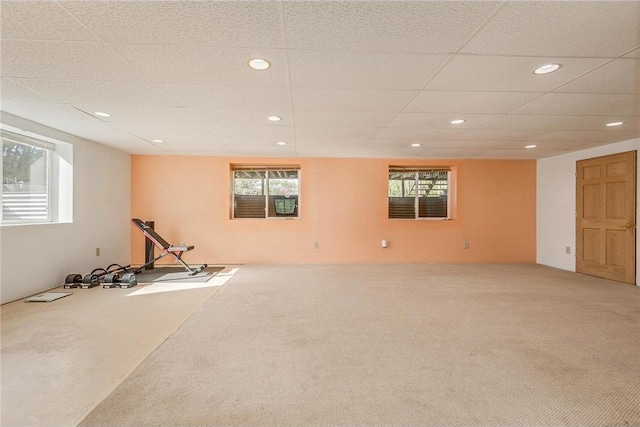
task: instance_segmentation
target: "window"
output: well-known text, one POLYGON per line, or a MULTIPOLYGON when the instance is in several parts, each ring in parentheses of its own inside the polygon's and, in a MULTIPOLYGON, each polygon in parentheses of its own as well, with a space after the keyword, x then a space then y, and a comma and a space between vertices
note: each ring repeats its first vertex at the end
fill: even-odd
POLYGON ((3 152, 2 171, 2 224, 40 223, 49 222, 67 222, 71 220, 71 195, 72 189, 71 166, 63 157, 70 157, 70 144, 58 144, 44 140, 8 131, 3 129, 0 134, 3 152))
POLYGON ((299 167, 246 167, 234 165, 232 169, 233 177, 233 203, 232 218, 236 219, 247 218, 299 218, 299 167))
POLYGON ((413 168, 391 167, 389 170, 388 191, 389 206, 388 217, 392 219, 449 219, 449 180, 450 170, 446 168, 413 168))

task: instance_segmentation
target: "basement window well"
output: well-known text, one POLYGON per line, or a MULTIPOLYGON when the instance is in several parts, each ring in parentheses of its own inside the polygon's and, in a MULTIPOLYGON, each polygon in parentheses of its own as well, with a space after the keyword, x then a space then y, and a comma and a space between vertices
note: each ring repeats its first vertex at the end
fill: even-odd
POLYGON ((72 145, 38 135, 9 131, 4 124, 0 130, 0 139, 2 143, 3 159, 0 169, 2 170, 1 225, 13 225, 43 223, 61 223, 72 222, 73 190, 72 145))

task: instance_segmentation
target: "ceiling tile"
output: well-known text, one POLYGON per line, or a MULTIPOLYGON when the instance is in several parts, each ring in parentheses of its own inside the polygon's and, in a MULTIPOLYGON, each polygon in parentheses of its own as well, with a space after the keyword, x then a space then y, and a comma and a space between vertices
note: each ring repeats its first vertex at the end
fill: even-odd
POLYGON ((409 147, 405 148, 390 148, 382 146, 368 146, 359 151, 358 157, 363 158, 379 158, 410 159, 418 157, 423 150, 416 148, 409 147))
POLYGON ((495 159, 509 159, 532 160, 569 153, 571 150, 550 150, 512 149, 506 150, 490 150, 485 153, 486 158, 495 159))
POLYGON ((430 53, 447 53, 456 51, 479 27, 496 8, 499 3, 489 2, 448 2, 444 1, 414 2, 372 2, 367 1, 339 2, 328 1, 310 2, 286 1, 284 5, 288 47, 296 49, 312 49, 332 51, 348 51, 430 53))
POLYGON ((427 159, 438 159, 469 158, 485 158, 487 152, 486 150, 460 149, 452 149, 444 148, 436 147, 438 148, 429 149, 424 151, 420 153, 419 157, 427 159))
POLYGON ((324 89, 292 88, 293 105, 296 111, 373 112, 395 112, 402 108, 417 92, 413 91, 365 90, 324 89))
POLYGON ((57 101, 49 97, 40 94, 28 88, 8 79, 0 79, 0 91, 2 103, 10 102, 25 103, 57 103, 57 101))
POLYGON ((362 148, 372 143, 369 139, 362 139, 330 138, 318 138, 314 137, 310 138, 300 137, 296 137, 296 145, 298 149, 305 148, 330 148, 338 151, 343 147, 358 148, 362 148))
POLYGON ((341 127, 307 126, 296 126, 296 137, 307 138, 328 138, 351 139, 369 139, 374 137, 381 130, 377 128, 341 127))
POLYGON ((150 83, 142 82, 112 82, 83 81, 31 80, 26 79, 18 81, 25 86, 61 102, 75 104, 102 105, 101 111, 109 112, 108 107, 114 105, 169 105, 169 100, 150 83))
POLYGON ((512 115, 511 114, 497 117, 479 126, 478 129, 499 130, 512 130, 550 131, 566 129, 574 129, 582 122, 589 119, 589 117, 580 116, 526 115, 512 115))
POLYGON ((235 126, 212 124, 204 125, 204 127, 212 136, 221 137, 254 138, 253 139, 264 141, 275 142, 288 138, 293 138, 294 134, 293 126, 270 126, 266 125, 262 126, 249 125, 233 127, 235 126))
POLYGON ((604 63, 604 59, 582 58, 568 58, 508 57, 465 55, 456 55, 425 88, 429 90, 442 90, 499 91, 506 91, 545 92, 553 89, 604 63), (561 63, 562 67, 556 72, 545 75, 533 75, 533 70, 546 63, 561 63))
POLYGON ((204 144, 221 142, 204 125, 196 124, 185 126, 180 122, 164 122, 141 122, 129 123, 125 122, 111 123, 112 126, 125 132, 135 135, 144 140, 151 142, 155 139, 159 139, 163 141, 163 145, 157 144, 164 147, 164 144, 204 144))
POLYGON ((116 43, 202 45, 237 47, 253 46, 279 48, 284 47, 281 25, 281 2, 179 1, 65 1, 63 6, 103 40, 116 43))
POLYGON ((554 90, 554 92, 571 92, 594 93, 616 93, 627 94, 640 93, 640 59, 618 59, 610 62, 601 67, 586 74, 554 90))
POLYGON ((291 82, 293 87, 321 88, 368 89, 420 89, 431 79, 449 57, 445 55, 402 54, 390 53, 330 52, 303 50, 292 50, 289 54, 289 58, 291 82))
POLYGON ((3 40, 1 44, 2 60, 0 64, 0 68, 3 78, 23 78, 65 80, 121 81, 143 81, 144 77, 132 67, 107 45, 100 43, 59 42, 23 41, 3 40))
POLYGON ((513 55, 566 56, 586 57, 591 56, 615 57, 633 48, 638 46, 640 3, 636 1, 618 1, 614 2, 602 1, 547 1, 541 2, 520 1, 516 2, 506 2, 496 15, 466 44, 462 51, 472 53, 513 55))
POLYGON ((77 41, 99 41, 99 38, 92 34, 78 22, 57 2, 35 1, 3 1, 0 7, 0 13, 2 17, 0 32, 3 39, 42 40, 77 41))
POLYGON ((576 130, 604 130, 613 132, 620 131, 640 130, 640 116, 624 116, 620 115, 618 116, 602 116, 583 122, 578 127, 577 125, 576 130), (620 126, 610 127, 605 126, 609 123, 620 121, 624 123, 620 126))
POLYGON ((573 141, 585 143, 606 144, 619 142, 639 137, 638 131, 612 131, 609 129, 605 130, 570 130, 554 132, 532 138, 531 141, 573 141))
POLYGON ((625 55, 623 56, 626 58, 640 58, 640 48, 639 48, 632 51, 625 55))
POLYGON ((617 94, 598 94, 576 93, 547 93, 536 99, 535 99, 524 105, 511 111, 510 114, 556 115, 577 115, 592 116, 603 115, 640 104, 640 99, 637 95, 617 94))
POLYGON ((452 139, 464 133, 464 130, 452 129, 409 128, 385 128, 380 131, 376 137, 376 139, 391 139, 414 140, 422 141, 435 140, 445 140, 452 139))
POLYGON ((504 141, 486 140, 455 140, 445 142, 437 146, 438 149, 446 149, 467 150, 471 150, 475 151, 500 148, 506 143, 504 141))
POLYGON ((399 113, 388 125, 388 127, 423 128, 464 130, 473 128, 498 116, 495 115, 469 114, 447 114, 425 113, 399 113), (451 124, 451 120, 462 119, 466 122, 457 125, 451 124))
POLYGON ((402 111, 407 112, 442 113, 471 114, 502 114, 540 95, 540 93, 530 92, 490 92, 480 91, 476 92, 468 91, 421 91, 402 111))
POLYGON ((207 46, 135 45, 119 45, 115 47, 128 61, 153 82, 164 83, 234 85, 282 86, 288 86, 286 56, 283 50, 228 48, 207 46), (267 70, 259 71, 251 69, 248 65, 248 61, 253 58, 261 58, 269 60, 272 66, 267 70))
POLYGON ((334 127, 345 127, 374 128, 384 127, 393 117, 394 113, 362 112, 334 112, 312 111, 300 111, 295 113, 295 122, 296 126, 317 127, 321 126, 334 127))
POLYGON ((356 147, 347 146, 339 149, 328 147, 296 147, 296 153, 298 157, 327 158, 355 158, 359 156, 363 149, 356 147))
POLYGON ((623 116, 631 116, 640 117, 640 102, 636 105, 628 108, 625 108, 608 113, 606 115, 610 116, 614 116, 618 115, 623 116))
POLYGON ((548 133, 548 131, 515 130, 493 130, 475 129, 464 133, 456 138, 456 140, 485 141, 509 141, 520 140, 524 141, 548 133))
POLYGON ((291 110, 291 99, 288 88, 283 87, 249 86, 190 85, 183 84, 158 84, 157 86, 173 100, 176 106, 196 108, 225 109, 231 109, 279 111, 291 110))

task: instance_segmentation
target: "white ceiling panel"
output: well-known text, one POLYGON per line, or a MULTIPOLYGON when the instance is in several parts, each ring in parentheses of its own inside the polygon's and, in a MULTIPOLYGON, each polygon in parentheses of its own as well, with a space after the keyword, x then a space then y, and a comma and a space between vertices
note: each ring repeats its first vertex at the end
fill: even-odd
POLYGON ((300 111, 295 113, 295 122, 296 126, 309 127, 345 127, 368 128, 380 128, 386 126, 389 121, 394 117, 394 113, 358 112, 334 112, 312 111, 300 111))
POLYGON ((518 129, 514 130, 491 130, 475 129, 464 133, 456 138, 456 140, 485 141, 524 141, 544 135, 549 131, 540 131, 522 130, 518 129))
POLYGON ((306 50, 291 50, 289 56, 291 83, 293 87, 321 88, 368 89, 420 89, 430 80, 450 56, 444 55, 407 54, 385 53, 353 52, 329 52, 306 50))
POLYGON ((551 90, 606 62, 606 60, 590 58, 506 57, 467 55, 456 55, 426 87, 427 90, 445 90, 494 91, 506 91, 543 92, 551 90), (533 70, 547 63, 561 63, 562 67, 554 73, 543 75, 534 75, 533 70))
POLYGON ((591 56, 614 57, 638 46, 640 3, 636 1, 548 1, 541 2, 525 1, 506 2, 496 15, 466 45, 461 51, 471 53, 542 56, 568 56, 587 57, 591 56))
POLYGON ((307 138, 328 138, 351 139, 369 139, 374 137, 381 130, 377 128, 339 127, 319 127, 313 126, 309 127, 303 126, 297 126, 295 131, 296 137, 307 138))
POLYGON ((175 101, 175 105, 193 108, 234 109, 280 111, 291 110, 290 91, 287 87, 235 86, 168 84, 158 84, 157 86, 172 99, 175 101))
POLYGON ((638 103, 638 104, 632 107, 620 109, 610 113, 605 114, 611 116, 631 116, 640 117, 640 103, 638 103))
POLYGON ((212 136, 221 137, 254 138, 255 140, 276 142, 285 139, 294 137, 294 131, 292 126, 256 126, 249 125, 236 127, 216 125, 217 124, 205 124, 204 127, 212 136))
POLYGON ((497 92, 475 91, 421 91, 402 111, 407 112, 442 113, 467 114, 503 114, 541 95, 541 93, 529 92, 497 92))
POLYGON ((411 99, 418 93, 414 91, 370 90, 321 89, 297 88, 292 89, 293 105, 296 111, 353 112, 394 112, 399 110, 411 99))
POLYGON ((512 149, 510 150, 507 149, 503 150, 488 150, 485 154, 486 158, 495 159, 509 159, 532 160, 565 154, 570 152, 572 150, 557 150, 517 149, 512 149))
POLYGON ((388 127, 380 131, 376 137, 376 139, 391 139, 414 140, 424 141, 433 140, 445 140, 452 139, 464 133, 465 131, 461 129, 441 129, 419 128, 394 128, 388 127))
POLYGON ((497 130, 520 130, 543 131, 551 131, 567 129, 575 129, 581 123, 589 119, 589 117, 579 116, 571 116, 535 115, 517 115, 505 115, 497 117, 479 126, 478 129, 497 130))
POLYGON ((286 1, 284 5, 288 47, 296 49, 308 49, 340 51, 397 52, 447 53, 456 51, 483 23, 497 7, 498 3, 490 2, 449 2, 445 1, 413 2, 399 2, 365 1, 343 2, 324 1, 312 2, 286 1))
POLYGON ((234 85, 288 86, 286 56, 283 50, 230 48, 206 46, 145 45, 119 45, 115 47, 124 57, 128 61, 153 82, 166 83, 234 85), (253 58, 268 58, 272 66, 268 72, 253 70, 248 65, 248 61, 253 58))
POLYGON ((399 127, 408 128, 422 128, 445 129, 465 130, 472 129, 498 116, 495 115, 477 114, 447 114, 425 113, 399 113, 387 126, 393 128, 399 127), (451 120, 461 119, 466 121, 460 124, 451 124, 451 120))
POLYGON ((426 155, 473 158, 536 158, 579 149, 638 137, 640 122, 640 75, 639 2, 348 1, 134 1, 0 1, 0 75, 0 110, 133 153, 206 155, 421 158, 426 155), (250 57, 261 57, 271 62, 269 70, 257 71, 247 68, 250 57), (563 64, 555 73, 537 76, 532 69, 549 62, 563 64), (608 121, 625 120, 624 127, 601 129, 608 121), (541 143, 534 153, 519 148, 533 142, 541 143), (110 112, 111 118, 97 118, 94 111, 110 112), (450 125, 451 119, 465 118, 463 125, 450 125), (282 121, 270 122, 268 116, 280 116, 282 121), (283 148, 274 144, 282 139, 288 143, 283 148), (153 146, 152 138, 166 141, 153 146))
POLYGON ((59 81, 55 80, 40 80, 20 79, 19 83, 42 94, 62 102, 71 104, 100 105, 104 106, 99 110, 110 114, 110 106, 127 105, 169 105, 170 101, 151 83, 135 82, 107 82, 72 80, 59 81))
POLYGON ((486 140, 455 140, 453 141, 447 141, 437 146, 440 149, 471 150, 475 151, 493 149, 502 148, 505 143, 504 141, 486 140))
POLYGON ((6 79, 0 79, 0 101, 3 103, 7 102, 28 103, 58 103, 55 99, 42 95, 16 82, 6 79))
POLYGON ((102 39, 110 43, 205 45, 236 47, 250 46, 280 48, 284 46, 281 25, 281 5, 278 1, 260 2, 201 1, 66 1, 61 4, 102 39))
POLYGON ((531 139, 532 143, 538 143, 535 141, 570 141, 586 143, 591 143, 601 145, 619 142, 639 137, 638 131, 618 131, 608 129, 604 130, 570 130, 554 132, 539 136, 531 139))
POLYGON ((511 111, 510 114, 555 115, 577 115, 592 116, 605 115, 615 111, 632 107, 640 104, 640 97, 636 95, 626 94, 602 94, 580 93, 548 93, 522 106, 511 111))
POLYGON ((3 39, 42 40, 77 41, 101 41, 84 27, 56 2, 16 1, 3 1, 0 5, 0 14, 2 18, 2 24, 0 28, 0 33, 3 39))
POLYGON ((562 86, 554 90, 554 92, 596 93, 617 93, 619 94, 640 93, 640 59, 618 59, 610 62, 601 67, 562 86))
POLYGON ((418 157, 427 159, 431 158, 436 159, 450 159, 459 158, 468 159, 483 158, 483 159, 487 157, 487 150, 461 149, 452 149, 436 147, 431 149, 425 150, 418 155, 418 157))
POLYGON ((122 81, 142 81, 146 79, 125 61, 110 47, 101 43, 23 41, 3 40, 1 44, 2 58, 0 68, 3 78, 21 78, 67 80, 122 81))
POLYGON ((640 116, 619 116, 605 116, 597 117, 581 123, 580 125, 576 127, 576 130, 596 130, 600 131, 604 130, 613 132, 618 131, 636 131, 640 130, 640 116), (623 122, 623 124, 618 126, 608 127, 605 125, 615 122, 623 122))

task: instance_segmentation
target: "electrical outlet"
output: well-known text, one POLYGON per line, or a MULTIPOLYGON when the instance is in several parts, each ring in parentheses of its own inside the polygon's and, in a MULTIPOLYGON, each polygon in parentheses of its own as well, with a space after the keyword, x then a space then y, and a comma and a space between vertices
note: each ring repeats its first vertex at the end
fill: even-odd
POLYGON ((469 242, 463 242, 463 249, 469 249, 469 242))
POLYGON ((313 244, 313 249, 318 249, 319 246, 317 241, 314 241, 313 244))
POLYGON ((95 250, 95 256, 100 256, 100 249, 98 246, 95 250))
POLYGON ((565 249, 565 253, 567 254, 571 254, 571 248, 570 246, 566 246, 565 249))

